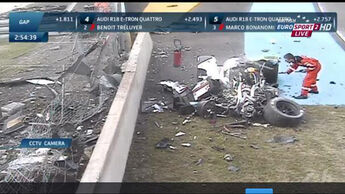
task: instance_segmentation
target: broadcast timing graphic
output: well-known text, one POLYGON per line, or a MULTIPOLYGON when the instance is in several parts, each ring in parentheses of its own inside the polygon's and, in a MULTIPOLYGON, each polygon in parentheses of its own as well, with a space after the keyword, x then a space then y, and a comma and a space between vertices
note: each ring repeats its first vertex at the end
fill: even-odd
POLYGON ((10 17, 9 30, 10 34, 9 39, 10 42, 48 42, 48 32, 291 32, 291 37, 311 37, 313 32, 336 32, 337 28, 337 15, 335 12, 317 13, 243 13, 239 12, 219 13, 135 13, 107 13, 73 12, 68 13, 54 12, 45 13, 43 12, 11 12, 10 17))

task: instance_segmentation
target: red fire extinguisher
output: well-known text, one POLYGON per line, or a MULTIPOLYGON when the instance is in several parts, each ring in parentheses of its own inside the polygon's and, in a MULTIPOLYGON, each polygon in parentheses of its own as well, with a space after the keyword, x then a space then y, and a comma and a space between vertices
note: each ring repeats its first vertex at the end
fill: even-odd
POLYGON ((182 47, 181 40, 177 39, 174 39, 174 44, 175 48, 174 53, 174 64, 172 64, 176 67, 180 67, 182 63, 182 52, 181 54, 182 47))

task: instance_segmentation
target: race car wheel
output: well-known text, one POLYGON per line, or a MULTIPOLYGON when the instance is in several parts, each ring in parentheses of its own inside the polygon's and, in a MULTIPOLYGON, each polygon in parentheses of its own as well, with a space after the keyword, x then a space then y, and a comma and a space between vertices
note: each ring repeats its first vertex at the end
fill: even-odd
POLYGON ((271 124, 276 126, 285 127, 292 127, 298 125, 301 121, 303 117, 304 113, 300 105, 293 101, 285 98, 279 97, 275 97, 277 98, 272 98, 266 105, 263 111, 263 115, 265 120, 271 124))

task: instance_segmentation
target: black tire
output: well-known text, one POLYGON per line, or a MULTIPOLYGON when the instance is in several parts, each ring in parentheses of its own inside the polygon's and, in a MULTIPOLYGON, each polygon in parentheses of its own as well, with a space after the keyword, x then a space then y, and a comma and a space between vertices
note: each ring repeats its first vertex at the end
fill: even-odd
POLYGON ((297 126, 301 121, 303 117, 304 113, 300 105, 293 101, 285 98, 279 97, 277 97, 270 100, 265 107, 263 111, 263 115, 265 120, 271 124, 276 126, 285 127, 290 127, 297 126))
POLYGON ((266 82, 270 84, 274 84, 277 83, 278 79, 278 73, 279 63, 275 64, 269 61, 263 60, 259 60, 261 61, 257 61, 261 64, 264 64, 265 62, 265 67, 273 68, 272 70, 270 69, 264 68, 263 71, 263 75, 265 78, 266 82))
POLYGON ((208 79, 210 87, 209 92, 210 94, 217 95, 221 92, 222 92, 221 85, 220 81, 218 80, 213 80, 209 79, 209 81, 208 79))

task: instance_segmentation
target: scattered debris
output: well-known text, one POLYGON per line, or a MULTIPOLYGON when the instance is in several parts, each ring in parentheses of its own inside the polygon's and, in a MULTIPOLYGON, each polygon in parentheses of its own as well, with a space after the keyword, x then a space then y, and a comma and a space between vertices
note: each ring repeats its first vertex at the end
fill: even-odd
POLYGON ((189 143, 182 143, 181 146, 186 147, 191 147, 191 144, 189 143))
POLYGON ((155 147, 161 149, 168 148, 170 145, 170 140, 167 138, 163 138, 162 140, 157 143, 155 147))
POLYGON ((183 132, 179 132, 175 134, 175 137, 179 137, 185 135, 185 133, 183 132))
POLYGON ((240 169, 241 168, 231 165, 228 167, 228 170, 234 172, 238 172, 240 169))
POLYGON ((269 143, 275 143, 286 144, 293 143, 298 140, 297 139, 297 138, 293 136, 283 136, 277 135, 273 137, 274 138, 267 141, 269 143))
POLYGON ((233 157, 229 154, 226 154, 224 157, 225 160, 228 161, 228 162, 233 161, 233 157))

